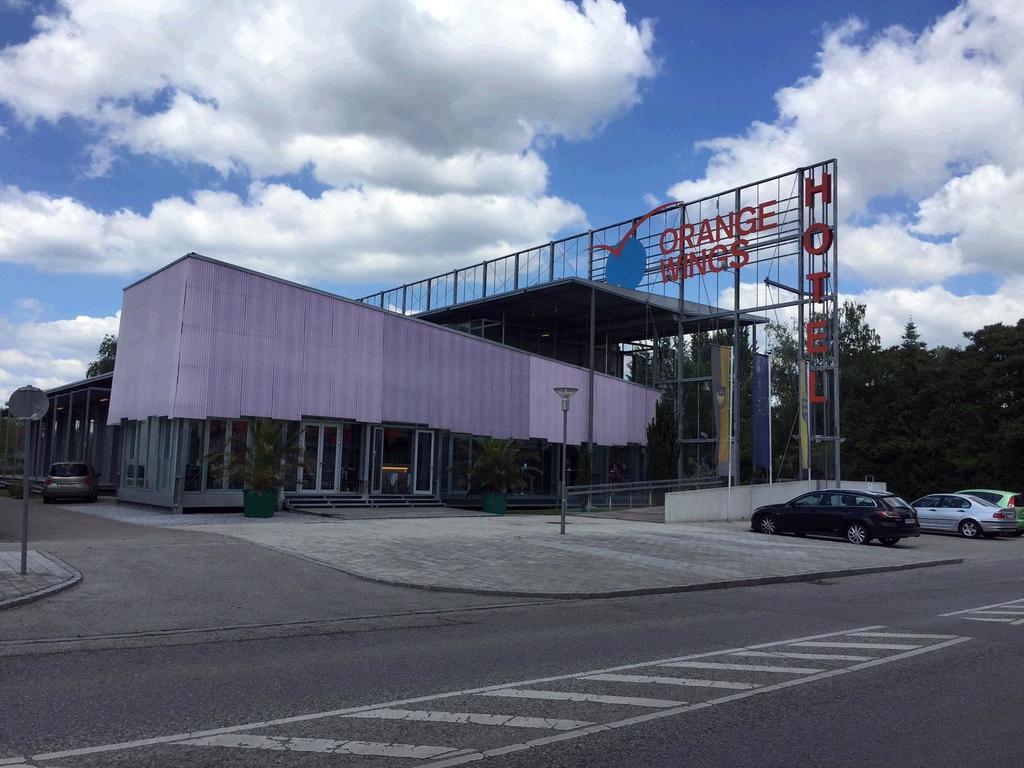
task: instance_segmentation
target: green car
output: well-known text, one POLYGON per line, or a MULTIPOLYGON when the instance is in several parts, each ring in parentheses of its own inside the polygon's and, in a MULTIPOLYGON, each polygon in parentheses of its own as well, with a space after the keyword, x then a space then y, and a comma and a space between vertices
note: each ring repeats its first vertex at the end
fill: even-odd
POLYGON ((1001 507, 1014 509, 1016 518, 1017 530, 1013 535, 1018 536, 1024 535, 1024 493, 990 489, 969 489, 956 492, 977 497, 1001 507))

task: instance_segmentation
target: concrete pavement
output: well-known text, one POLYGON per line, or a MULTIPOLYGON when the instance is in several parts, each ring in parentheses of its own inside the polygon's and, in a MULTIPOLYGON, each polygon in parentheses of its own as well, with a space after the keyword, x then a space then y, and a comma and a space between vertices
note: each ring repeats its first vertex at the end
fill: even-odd
POLYGON ((317 562, 370 580, 419 588, 526 597, 589 597, 689 590, 798 579, 820 578, 959 562, 959 553, 935 547, 932 539, 911 540, 897 547, 855 546, 838 541, 814 538, 770 537, 751 532, 746 524, 666 525, 572 517, 565 537, 558 534, 557 516, 510 515, 502 517, 405 521, 373 520, 295 524, 289 520, 250 525, 205 523, 194 530, 235 537, 317 562))
POLYGON ((54 594, 78 583, 81 579, 81 573, 49 553, 29 549, 26 554, 26 574, 21 573, 21 549, 14 550, 0 549, 0 609, 9 608, 54 594))

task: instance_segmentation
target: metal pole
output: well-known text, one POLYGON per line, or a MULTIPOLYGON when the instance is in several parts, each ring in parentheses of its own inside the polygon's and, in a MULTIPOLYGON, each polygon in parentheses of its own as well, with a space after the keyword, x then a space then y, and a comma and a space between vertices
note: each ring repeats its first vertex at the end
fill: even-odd
POLYGON ((567 489, 566 485, 567 481, 567 425, 568 405, 568 401, 563 401, 562 405, 563 415, 563 434, 561 464, 561 499, 560 522, 560 534, 565 535, 565 521, 567 509, 567 489))
POLYGON ((30 432, 31 421, 25 418, 24 423, 25 436, 24 441, 23 480, 23 504, 22 509, 20 574, 27 575, 28 520, 29 502, 29 463, 31 439, 30 432))
MULTIPOLYGON (((685 254, 683 242, 680 238, 678 257, 678 282, 679 292, 677 334, 676 368, 675 377, 676 382, 674 387, 676 411, 677 441, 677 464, 676 479, 680 480, 685 476, 684 435, 684 403, 683 380, 685 375, 684 368, 684 318, 685 300, 684 296, 685 276, 685 254)), ((681 233, 685 220, 685 203, 680 204, 679 224, 681 233)))
POLYGON ((834 464, 836 487, 841 487, 841 442, 840 419, 840 373, 839 322, 840 314, 839 310, 838 267, 838 203, 837 160, 833 163, 832 172, 832 201, 833 209, 832 213, 833 233, 832 263, 833 295, 833 325, 832 332, 833 354, 833 400, 834 418, 833 429, 834 451, 834 464))
MULTIPOLYGON (((596 332, 596 290, 592 285, 590 300, 589 355, 588 390, 588 448, 591 454, 591 464, 593 460, 594 440, 594 410, 595 368, 596 363, 595 356, 596 332)), ((605 373, 608 373, 606 364, 605 373)))

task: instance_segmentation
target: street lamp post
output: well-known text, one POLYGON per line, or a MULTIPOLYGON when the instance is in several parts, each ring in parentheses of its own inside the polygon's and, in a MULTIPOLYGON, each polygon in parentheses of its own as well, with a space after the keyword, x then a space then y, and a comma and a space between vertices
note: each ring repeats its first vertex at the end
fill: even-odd
POLYGON ((567 509, 567 420, 569 409, 569 402, 571 398, 578 390, 576 387, 554 387, 555 392, 560 398, 563 417, 561 471, 560 494, 560 534, 565 535, 565 520, 567 509))

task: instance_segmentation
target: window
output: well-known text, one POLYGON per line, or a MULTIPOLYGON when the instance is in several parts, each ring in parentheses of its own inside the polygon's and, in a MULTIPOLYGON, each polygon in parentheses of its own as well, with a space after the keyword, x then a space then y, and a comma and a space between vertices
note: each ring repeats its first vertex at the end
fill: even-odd
POLYGON ((209 433, 207 466, 206 473, 206 480, 204 485, 206 490, 219 490, 223 489, 224 473, 224 462, 226 458, 227 428, 225 419, 213 419, 208 422, 209 433))
POLYGON ((912 507, 902 498, 895 496, 884 497, 885 504, 891 509, 912 509, 912 507))
POLYGON ((934 496, 927 496, 920 499, 915 502, 913 506, 920 507, 934 507, 938 506, 939 497, 932 495, 934 496))
POLYGON ((198 492, 202 490, 202 479, 203 475, 205 431, 206 425, 204 421, 196 420, 190 420, 185 423, 184 432, 185 467, 184 471, 183 490, 187 492, 198 492))
POLYGON ((999 494, 991 493, 980 491, 969 491, 969 495, 979 498, 992 503, 997 503, 1001 498, 999 494))
POLYGON ((822 505, 825 494, 819 493, 813 493, 800 497, 799 497, 792 502, 794 507, 813 507, 822 505))
MULTIPOLYGON (((990 507, 994 507, 999 506, 991 502, 985 498, 980 497, 976 494, 972 494, 968 497, 973 500, 975 504, 979 506, 990 507)), ((961 499, 962 502, 967 500, 961 499)))
POLYGON ((965 499, 953 496, 940 496, 940 502, 937 506, 943 508, 969 508, 970 502, 965 499))
POLYGON ((86 464, 82 463, 58 463, 52 465, 49 471, 50 477, 82 477, 90 474, 89 470, 86 464))
POLYGON ((877 503, 872 497, 858 494, 853 496, 854 502, 854 506, 862 508, 873 508, 877 507, 877 503))
MULTIPOLYGON (((231 436, 228 455, 225 458, 225 463, 229 466, 231 461, 245 460, 247 451, 248 422, 243 420, 236 420, 231 423, 231 436)), ((243 482, 229 478, 229 488, 234 489, 243 489, 243 482)))

